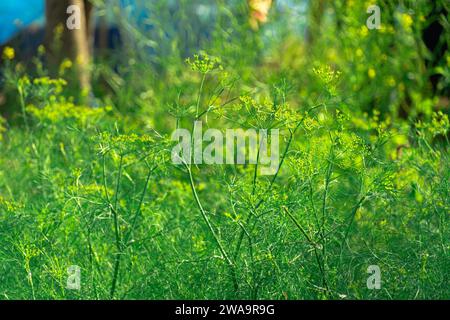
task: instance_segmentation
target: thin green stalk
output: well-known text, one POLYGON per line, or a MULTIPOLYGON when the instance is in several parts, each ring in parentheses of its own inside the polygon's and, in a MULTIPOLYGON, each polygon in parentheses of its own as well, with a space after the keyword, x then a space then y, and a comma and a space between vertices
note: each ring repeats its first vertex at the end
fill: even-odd
POLYGON ((202 93, 204 85, 204 84, 206 77, 206 73, 203 73, 198 95, 197 99, 196 108, 196 118, 198 117, 200 104, 201 100, 202 93))
POLYGON ((314 215, 316 226, 319 231, 320 228, 320 224, 319 219, 317 214, 317 210, 314 201, 314 196, 312 184, 311 178, 310 176, 308 180, 309 188, 309 192, 310 200, 312 208, 314 215))
POLYGON ((28 123, 28 120, 26 114, 25 105, 25 101, 23 89, 21 85, 18 85, 18 89, 20 101, 21 109, 22 114, 27 132, 31 131, 30 130, 28 123))
MULTIPOLYGON (((268 193, 271 189, 279 173, 288 152, 294 136, 296 132, 300 126, 303 121, 303 118, 292 131, 291 129, 290 132, 290 136, 287 144, 284 151, 279 165, 275 174, 271 180, 269 185, 266 190, 265 189, 264 195, 268 193)), ((235 251, 234 252, 234 259, 236 259, 240 251, 244 235, 244 233, 242 230, 239 236, 235 251)), ((261 206, 265 199, 261 198, 255 207, 252 211, 248 216, 246 220, 246 225, 249 224, 253 215, 253 211, 255 211, 261 206)))
POLYGON ((261 141, 258 147, 257 154, 256 164, 255 164, 253 180, 252 194, 254 197, 254 195, 256 191, 257 173, 259 161, 260 155, 260 153, 261 141))
POLYGON ((253 248, 253 242, 252 238, 250 234, 243 224, 239 221, 237 223, 244 232, 248 239, 249 243, 249 252, 251 261, 252 277, 252 285, 251 283, 252 291, 252 299, 256 300, 257 298, 257 288, 258 288, 256 279, 255 262, 253 248))
MULTIPOLYGON (((331 176, 333 171, 333 159, 329 158, 325 180, 325 188, 322 201, 322 218, 320 230, 321 237, 321 241, 323 268, 323 276, 324 286, 326 283, 326 273, 327 261, 326 257, 327 257, 326 227, 326 223, 327 215, 326 217, 327 209, 327 205, 329 186, 331 180, 331 176)), ((329 157, 333 157, 333 145, 330 149, 329 157)))
POLYGON ((130 237, 135 228, 137 221, 137 220, 140 215, 144 198, 147 192, 148 186, 151 176, 151 175, 158 166, 156 166, 151 169, 148 172, 145 183, 144 188, 142 192, 140 200, 130 228, 128 232, 124 238, 124 243, 127 244, 130 237))
POLYGON ((32 296, 33 300, 36 300, 35 294, 35 290, 34 285, 32 274, 29 264, 29 262, 27 262, 26 265, 27 276, 29 284, 30 284, 32 296))
POLYGON ((190 186, 194 196, 195 201, 204 220, 218 247, 222 255, 230 268, 232 274, 233 282, 235 290, 239 289, 238 288, 236 277, 235 268, 234 264, 228 255, 226 251, 220 241, 216 233, 213 228, 211 223, 201 203, 196 190, 192 174, 191 168, 186 164, 187 171, 188 170, 190 186))
POLYGON ((283 209, 285 212, 293 222, 295 226, 299 229, 302 234, 313 248, 316 261, 316 262, 318 266, 322 277, 322 281, 325 288, 327 292, 329 291, 324 266, 324 258, 322 255, 322 260, 321 262, 320 256, 318 252, 317 247, 318 246, 316 242, 312 240, 300 224, 295 218, 289 211, 287 207, 283 206, 283 209))
POLYGON ((123 155, 121 155, 120 160, 119 166, 119 170, 116 182, 116 191, 114 201, 114 206, 112 205, 108 194, 106 182, 105 163, 105 157, 103 163, 103 174, 104 186, 110 211, 113 216, 114 228, 114 232, 116 247, 117 252, 116 255, 113 272, 113 277, 111 285, 110 296, 111 299, 114 299, 120 266, 120 262, 122 253, 122 249, 118 218, 117 207, 118 199, 118 195, 120 187, 120 182, 122 173, 123 161, 123 155))
MULTIPOLYGON (((95 220, 90 223, 88 222, 85 227, 87 231, 85 235, 88 247, 89 257, 89 271, 91 275, 91 280, 95 296, 98 298, 97 285, 95 279, 94 264, 98 272, 99 270, 100 272, 97 258, 92 245, 91 236, 91 231, 95 223, 95 220)), ((76 201, 76 203, 78 208, 82 214, 84 216, 82 207, 78 197, 76 201)))
POLYGON ((364 201, 365 201, 366 197, 367 196, 364 196, 360 198, 360 199, 355 206, 354 206, 350 216, 349 221, 347 224, 347 227, 341 244, 341 248, 342 248, 348 238, 349 232, 353 223, 355 219, 356 214, 358 210, 361 206, 364 201))

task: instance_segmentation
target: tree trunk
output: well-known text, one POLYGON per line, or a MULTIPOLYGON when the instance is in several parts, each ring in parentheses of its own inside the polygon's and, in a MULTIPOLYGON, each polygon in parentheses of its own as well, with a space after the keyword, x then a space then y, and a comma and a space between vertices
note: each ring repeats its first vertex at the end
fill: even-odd
POLYGON ((56 73, 61 62, 65 58, 69 58, 73 63, 75 67, 80 88, 87 94, 91 88, 90 81, 90 72, 89 67, 91 60, 91 54, 93 42, 93 36, 91 19, 92 17, 92 4, 85 0, 46 0, 46 29, 45 42, 48 55, 49 68, 52 73, 56 73), (77 5, 80 9, 81 15, 80 19, 81 25, 80 29, 69 30, 66 24, 68 17, 67 8, 72 5, 77 5))

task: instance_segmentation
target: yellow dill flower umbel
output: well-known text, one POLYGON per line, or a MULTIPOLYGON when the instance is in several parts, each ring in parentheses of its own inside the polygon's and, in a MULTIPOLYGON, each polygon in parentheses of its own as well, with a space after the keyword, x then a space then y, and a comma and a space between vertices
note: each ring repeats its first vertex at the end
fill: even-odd
POLYGON ((66 70, 72 68, 73 65, 71 60, 66 58, 67 59, 64 59, 60 65, 59 70, 59 75, 62 76, 64 75, 66 70))
POLYGON ((402 13, 400 17, 400 22, 404 29, 409 29, 413 23, 413 18, 409 15, 405 13, 402 13))
POLYGON ((15 50, 12 48, 7 46, 7 47, 4 48, 3 53, 3 58, 7 60, 13 60, 15 57, 15 50))

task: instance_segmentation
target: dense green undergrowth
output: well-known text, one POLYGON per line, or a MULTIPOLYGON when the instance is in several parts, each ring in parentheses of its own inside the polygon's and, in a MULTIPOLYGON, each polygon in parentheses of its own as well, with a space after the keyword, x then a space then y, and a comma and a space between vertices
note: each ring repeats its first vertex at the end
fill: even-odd
MULTIPOLYGON (((108 72, 110 91, 102 91, 102 72, 106 72, 100 60, 95 68, 97 107, 91 106, 63 80, 47 78, 44 69, 28 74, 11 60, 4 70, 10 99, 16 103, 14 116, 0 123, 3 132, 0 144, 0 299, 419 299, 449 299, 450 238, 449 221, 449 195, 448 114, 430 107, 437 98, 424 96, 420 88, 413 94, 415 106, 407 120, 399 118, 398 113, 406 85, 400 63, 400 53, 385 52, 398 68, 387 74, 386 68, 367 65, 373 50, 384 50, 394 42, 394 31, 384 30, 386 37, 354 39, 351 27, 340 44, 365 60, 353 65, 344 52, 329 52, 300 61, 296 58, 301 49, 289 49, 274 68, 272 61, 277 55, 248 64, 254 57, 250 48, 255 39, 242 43, 242 48, 228 47, 214 59, 204 53, 187 60, 171 57, 160 74, 150 67, 143 69, 138 59, 113 78, 108 72), (192 130, 194 120, 202 120, 205 128, 280 129, 280 167, 274 176, 260 176, 256 165, 174 165, 171 160, 171 133, 177 127, 192 130), (81 268, 81 290, 67 290, 67 267, 76 265, 81 268), (378 265, 381 272, 381 290, 367 288, 368 266, 378 265), (337 55, 331 64, 329 54, 337 55)), ((399 50, 408 51, 408 44, 399 44, 399 50)), ((319 41, 315 50, 324 49, 319 41)), ((71 78, 62 71, 61 78, 71 78)))
MULTIPOLYGON (((413 134, 386 121, 381 121, 377 115, 356 121, 339 108, 328 106, 326 101, 309 108, 290 105, 286 100, 285 83, 274 87, 273 96, 258 100, 243 95, 227 109, 224 102, 208 114, 208 126, 229 127, 279 128, 282 133, 281 168, 276 176, 259 176, 256 165, 205 165, 189 168, 172 165, 170 158, 171 143, 167 134, 142 130, 129 132, 120 117, 109 107, 95 109, 76 105, 55 94, 44 100, 42 109, 31 104, 26 107, 27 127, 11 128, 2 142, 1 171, 1 289, 4 298, 274 298, 442 298, 448 296, 448 209, 449 159, 445 149, 433 145, 432 138, 448 130, 448 118, 441 113, 435 114, 432 121, 416 124, 413 134), (379 265, 382 271, 383 290, 369 291, 365 284, 368 265, 379 265), (82 287, 80 293, 66 290, 67 268, 76 264, 82 269, 82 287), (212 229, 205 224, 202 213, 207 216, 212 229), (399 144, 402 140, 411 141, 409 146, 399 144), (195 202, 194 189, 200 203, 195 202)), ((26 93, 53 90, 55 85, 24 80, 26 93)), ((171 119, 187 125, 194 111, 186 110, 186 116, 171 119)))

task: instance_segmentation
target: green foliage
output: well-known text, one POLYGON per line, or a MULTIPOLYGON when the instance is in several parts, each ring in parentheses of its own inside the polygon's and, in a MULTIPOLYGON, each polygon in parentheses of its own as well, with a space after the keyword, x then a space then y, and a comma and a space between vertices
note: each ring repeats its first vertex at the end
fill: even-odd
MULTIPOLYGON (((264 27, 256 32, 249 30, 241 3, 216 1, 217 11, 212 40, 201 40, 202 52, 187 56, 181 48, 194 46, 192 38, 181 39, 173 28, 165 31, 174 37, 158 46, 129 25, 126 31, 133 33, 134 45, 126 45, 121 54, 98 58, 92 69, 97 99, 87 106, 83 95, 71 89, 71 79, 52 79, 42 67, 36 72, 22 68, 10 52, 5 70, 6 90, 17 112, 7 120, 0 118, 0 278, 0 299, 432 299, 449 299, 450 232, 448 112, 434 107, 440 96, 428 92, 427 74, 417 67, 421 52, 411 49, 422 45, 418 31, 430 7, 422 0, 414 7, 407 1, 395 8, 389 0, 383 11, 383 29, 376 31, 365 30, 366 4, 358 1, 335 1, 334 12, 340 22, 324 20, 323 31, 311 47, 280 27, 283 39, 268 39, 264 27), (259 176, 258 165, 174 165, 171 160, 171 132, 176 128, 193 129, 193 123, 200 120, 208 128, 280 129, 280 167, 274 176, 259 176), (369 290, 366 285, 368 265, 381 267, 382 290, 369 290), (81 266, 81 291, 67 289, 67 268, 72 265, 81 266), (155 55, 150 57, 135 49, 154 45, 155 55), (408 119, 399 116, 400 107, 408 105, 408 119), (408 104, 404 99, 407 94, 413 100, 408 104), (118 62, 115 70, 108 65, 118 62)), ((147 5, 160 10, 162 16, 151 19, 162 33, 164 20, 173 14, 165 1, 146 1, 147 5)), ((197 1, 180 1, 179 16, 188 29, 196 27, 185 15, 197 1)), ((283 21, 283 12, 274 12, 273 26, 283 21)), ((448 58, 439 67, 448 74, 448 58)), ((72 65, 65 61, 60 76, 72 65)))

